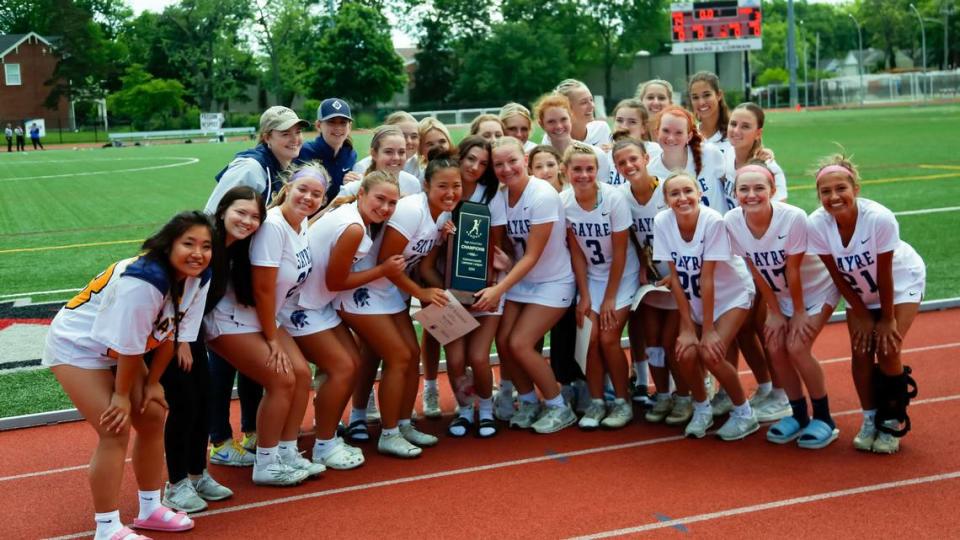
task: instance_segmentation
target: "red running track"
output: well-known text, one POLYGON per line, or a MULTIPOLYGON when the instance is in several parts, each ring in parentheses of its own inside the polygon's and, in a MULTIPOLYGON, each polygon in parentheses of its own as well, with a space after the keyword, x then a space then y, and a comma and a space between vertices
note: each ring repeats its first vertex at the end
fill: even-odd
MULTIPOLYGON (((373 444, 364 447, 368 463, 355 471, 328 471, 320 478, 293 488, 263 488, 250 483, 250 469, 212 468, 214 475, 238 494, 197 516, 197 527, 191 534, 155 534, 154 538, 205 538, 226 536, 395 538, 450 537, 552 538, 654 535, 676 537, 718 538, 772 536, 794 538, 908 535, 914 538, 946 538, 960 535, 960 517, 953 507, 960 498, 960 458, 956 426, 960 424, 960 370, 946 360, 960 352, 959 310, 922 314, 905 342, 904 362, 913 367, 921 394, 910 409, 914 427, 896 456, 857 453, 850 444, 861 420, 849 370, 847 334, 842 323, 828 326, 818 340, 814 352, 823 360, 832 406, 841 434, 839 441, 819 452, 769 444, 761 432, 741 442, 726 443, 711 437, 700 441, 681 438, 679 429, 639 422, 619 431, 583 433, 575 428, 545 436, 503 429, 493 440, 453 439, 444 435, 449 418, 419 421, 420 428, 441 436, 441 443, 411 462, 377 455, 373 444)), ((85 465, 96 436, 83 422, 0 433, 0 503, 10 511, 2 528, 6 539, 91 535, 93 511, 88 492, 85 465)), ((136 512, 136 486, 128 466, 121 514, 129 522, 136 512)), ((300 446, 308 450, 313 440, 303 439, 300 446)), ((744 375, 745 384, 752 386, 752 376, 744 375)))

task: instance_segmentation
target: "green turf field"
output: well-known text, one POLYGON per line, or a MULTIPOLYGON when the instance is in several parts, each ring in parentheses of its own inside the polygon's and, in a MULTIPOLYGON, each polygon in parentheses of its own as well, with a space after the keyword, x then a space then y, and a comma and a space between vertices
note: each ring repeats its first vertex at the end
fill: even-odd
MULTIPOLYGON (((0 302, 28 295, 35 302, 64 300, 112 261, 135 254, 140 241, 178 210, 202 207, 213 187, 213 175, 249 143, 183 144, 84 150, 53 150, 15 154, 0 153, 0 302)), ((927 298, 958 297, 960 236, 956 234, 960 205, 960 155, 955 126, 960 125, 960 105, 929 107, 906 107, 860 110, 788 112, 767 114, 764 144, 773 150, 788 179, 790 202, 811 211, 817 204, 810 172, 819 157, 837 150, 837 142, 853 155, 865 180, 861 196, 876 200, 896 212, 941 209, 937 212, 900 215, 901 236, 915 247, 927 263, 928 279, 927 298)), ((19 395, 16 390, 49 385, 51 379, 46 372, 39 374, 0 375, 0 416, 56 408, 63 398, 19 395)), ((353 140, 364 156, 370 135, 358 135, 353 140)), ((453 132, 456 139, 462 138, 463 130, 453 132)))

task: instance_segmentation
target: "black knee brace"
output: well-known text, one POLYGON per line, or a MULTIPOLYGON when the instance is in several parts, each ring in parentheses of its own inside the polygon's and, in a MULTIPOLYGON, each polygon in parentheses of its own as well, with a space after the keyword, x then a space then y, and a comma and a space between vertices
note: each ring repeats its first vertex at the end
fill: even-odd
POLYGON ((915 380, 910 376, 912 369, 908 366, 903 366, 903 373, 893 376, 885 375, 878 366, 874 366, 872 377, 874 398, 877 410, 875 422, 878 430, 892 435, 896 437, 903 437, 911 428, 910 418, 907 414, 907 408, 911 399, 917 396, 917 388, 915 380), (897 429, 885 426, 884 421, 896 419, 904 427, 897 429))

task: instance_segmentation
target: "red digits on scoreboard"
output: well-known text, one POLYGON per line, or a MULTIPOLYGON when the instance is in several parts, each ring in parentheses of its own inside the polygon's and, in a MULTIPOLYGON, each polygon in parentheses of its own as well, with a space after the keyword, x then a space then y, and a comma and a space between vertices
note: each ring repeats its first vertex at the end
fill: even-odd
POLYGON ((730 23, 729 26, 730 32, 731 30, 734 36, 734 37, 738 38, 742 37, 742 32, 741 27, 739 23, 730 23))
POLYGON ((695 34, 697 40, 703 40, 705 36, 705 30, 704 25, 700 24, 696 24, 691 27, 692 32, 695 34))
POLYGON ((710 20, 715 17, 715 13, 713 9, 699 9, 697 18, 701 20, 710 20))

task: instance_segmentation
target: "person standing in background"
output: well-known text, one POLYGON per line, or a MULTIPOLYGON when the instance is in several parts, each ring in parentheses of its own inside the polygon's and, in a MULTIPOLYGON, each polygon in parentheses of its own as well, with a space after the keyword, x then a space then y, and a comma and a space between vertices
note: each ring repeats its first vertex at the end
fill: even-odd
POLYGON ((18 124, 14 129, 15 136, 16 140, 16 151, 20 152, 25 150, 25 144, 24 133, 23 128, 18 124))
POLYGON ((39 147, 42 151, 44 148, 40 140, 40 129, 34 121, 31 125, 29 132, 34 151, 39 147))
POLYGON ((8 153, 12 151, 14 133, 10 123, 7 123, 5 130, 5 136, 7 144, 7 149, 8 153))

